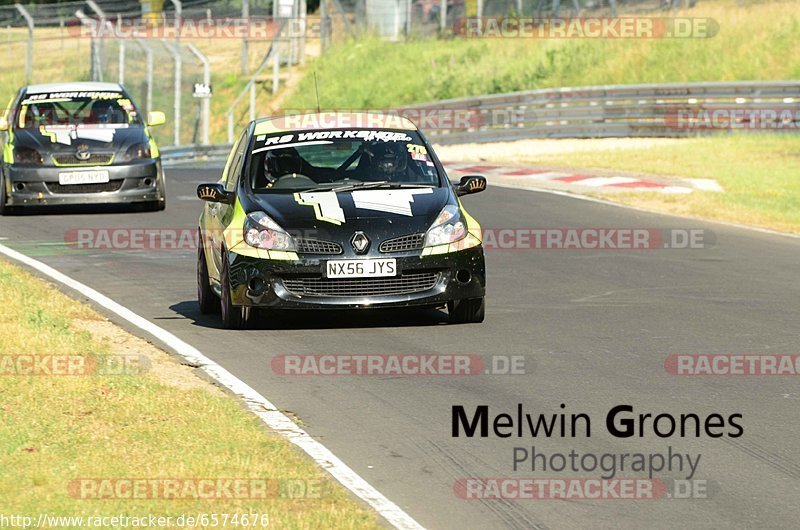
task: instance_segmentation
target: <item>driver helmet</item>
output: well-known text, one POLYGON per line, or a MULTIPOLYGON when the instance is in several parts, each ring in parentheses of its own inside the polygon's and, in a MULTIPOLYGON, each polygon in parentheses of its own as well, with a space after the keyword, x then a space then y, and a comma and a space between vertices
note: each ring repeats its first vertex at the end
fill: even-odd
POLYGON ((92 106, 91 112, 92 120, 95 123, 104 124, 113 123, 113 121, 115 110, 115 103, 110 100, 97 100, 92 106))
POLYGON ((266 151, 263 163, 265 176, 268 182, 272 184, 282 176, 288 174, 297 174, 302 172, 302 160, 296 149, 290 147, 288 148, 277 149, 266 151))
POLYGON ((405 170, 407 166, 408 158, 406 145, 398 142, 386 142, 380 141, 372 144, 365 151, 369 158, 369 162, 371 170, 380 177, 389 176, 405 170))

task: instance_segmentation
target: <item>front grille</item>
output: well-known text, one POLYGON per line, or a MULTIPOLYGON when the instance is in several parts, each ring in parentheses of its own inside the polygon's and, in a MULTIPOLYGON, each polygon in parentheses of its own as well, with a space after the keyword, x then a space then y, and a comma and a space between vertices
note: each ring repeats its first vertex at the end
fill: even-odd
POLYGON ((423 245, 424 234, 420 233, 416 234, 407 235, 383 241, 379 247, 380 251, 386 253, 407 251, 421 249, 423 245))
POLYGON ((91 154, 88 160, 80 160, 71 153, 66 153, 62 154, 56 154, 51 156, 56 165, 109 165, 113 159, 113 154, 91 154))
POLYGON ((411 294, 428 290, 434 287, 439 277, 439 272, 418 272, 404 274, 398 277, 384 278, 337 278, 333 279, 323 278, 283 278, 283 284, 287 290, 296 295, 326 296, 333 297, 356 297, 411 294))
POLYGON ((122 178, 117 180, 111 180, 106 183, 62 185, 57 183, 47 183, 46 186, 52 193, 62 194, 77 193, 87 193, 110 192, 118 191, 122 186, 123 182, 122 178))
POLYGON ((343 251, 342 246, 334 242, 311 239, 296 239, 297 246, 297 250, 299 253, 310 254, 341 254, 343 251))

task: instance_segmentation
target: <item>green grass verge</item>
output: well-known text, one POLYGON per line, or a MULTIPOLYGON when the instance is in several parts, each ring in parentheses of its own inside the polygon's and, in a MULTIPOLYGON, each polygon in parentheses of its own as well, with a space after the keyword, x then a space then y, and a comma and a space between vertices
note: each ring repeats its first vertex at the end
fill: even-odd
POLYGON ((785 231, 800 233, 800 134, 746 135, 736 135, 692 138, 644 148, 639 147, 619 148, 604 151, 590 150, 539 156, 517 161, 525 163, 576 168, 597 168, 696 178, 712 178, 722 185, 724 192, 696 191, 687 195, 666 195, 653 192, 594 193, 612 200, 680 214, 754 225, 785 231))
POLYGON ((800 72, 800 2, 788 1, 740 5, 734 0, 722 0, 713 2, 701 1, 694 9, 682 11, 680 15, 690 17, 712 17, 720 24, 719 34, 709 39, 592 39, 574 40, 484 39, 419 40, 393 43, 373 38, 337 45, 314 63, 294 94, 286 102, 286 108, 312 108, 316 106, 312 72, 316 70, 322 107, 331 108, 381 108, 442 99, 543 88, 614 84, 711 81, 799 79, 800 72))
MULTIPOLYGON (((127 345, 129 354, 146 354, 156 360, 151 369, 139 375, 115 376, 9 376, 8 365, 0 379, 0 513, 7 515, 76 515, 179 516, 184 513, 231 514, 247 512, 268 513, 272 526, 283 528, 377 528, 376 515, 360 506, 350 495, 286 440, 269 431, 234 400, 204 382, 154 347, 110 325, 87 307, 64 296, 53 287, 0 260, 0 360, 12 355, 118 355, 119 345, 127 345), (319 486, 310 498, 285 498, 281 496, 264 500, 240 499, 139 499, 103 500, 76 498, 69 491, 71 481, 78 479, 125 479, 130 478, 194 479, 239 478, 278 479, 319 486), (100 340, 92 329, 104 325, 114 330, 113 337, 100 340)), ((64 523, 51 527, 72 528, 64 523)))

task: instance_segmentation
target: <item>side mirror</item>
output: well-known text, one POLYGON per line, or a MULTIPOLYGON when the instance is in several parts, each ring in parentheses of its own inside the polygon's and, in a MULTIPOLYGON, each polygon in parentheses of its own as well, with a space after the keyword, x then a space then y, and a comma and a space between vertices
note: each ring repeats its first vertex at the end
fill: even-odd
POLYGON ((0 115, 0 131, 6 131, 9 129, 9 125, 8 121, 6 117, 1 117, 0 115))
POLYGON ((160 111, 150 111, 147 116, 147 125, 153 127, 163 125, 166 121, 166 117, 164 113, 160 111))
POLYGON ((486 189, 487 181, 484 176, 474 175, 470 176, 466 176, 462 177, 459 183, 455 187, 456 196, 461 196, 480 192, 486 189))
POLYGON ((202 184, 197 187, 197 196, 202 200, 209 202, 232 204, 234 201, 235 193, 226 191, 222 183, 212 183, 210 184, 202 184))

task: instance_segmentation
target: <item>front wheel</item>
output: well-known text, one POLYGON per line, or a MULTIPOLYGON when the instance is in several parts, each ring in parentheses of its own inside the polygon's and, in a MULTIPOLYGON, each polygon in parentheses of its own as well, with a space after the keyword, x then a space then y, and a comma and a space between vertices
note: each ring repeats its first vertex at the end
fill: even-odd
POLYGON ((223 249, 222 267, 221 276, 221 293, 220 302, 221 314, 224 326, 228 329, 246 329, 249 315, 248 308, 240 306, 235 306, 232 302, 228 261, 225 250, 223 249))
POLYGON ((197 293, 198 301, 201 313, 205 314, 216 313, 220 311, 220 299, 211 289, 204 247, 202 240, 200 238, 198 250, 197 273, 197 293))
POLYGON ((156 190, 158 198, 157 200, 146 203, 145 209, 148 211, 161 211, 165 210, 166 206, 166 189, 163 175, 157 178, 156 190))
POLYGON ((485 297, 480 298, 457 300, 451 301, 447 304, 450 322, 453 323, 479 323, 484 321, 485 315, 485 297))
POLYGON ((18 212, 14 207, 9 206, 6 204, 8 199, 6 191, 6 185, 4 177, 2 175, 2 171, 0 168, 0 216, 10 215, 18 212))

